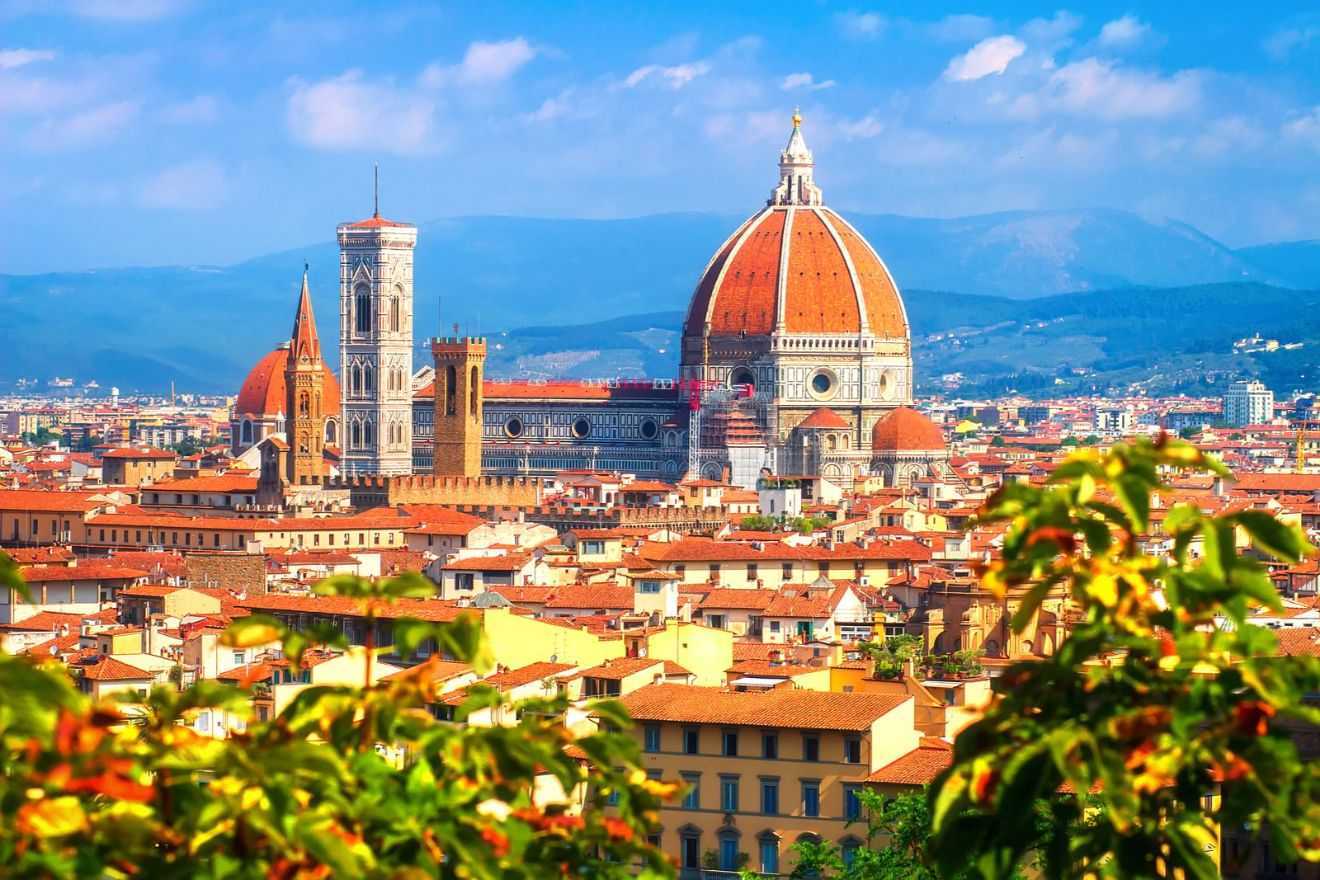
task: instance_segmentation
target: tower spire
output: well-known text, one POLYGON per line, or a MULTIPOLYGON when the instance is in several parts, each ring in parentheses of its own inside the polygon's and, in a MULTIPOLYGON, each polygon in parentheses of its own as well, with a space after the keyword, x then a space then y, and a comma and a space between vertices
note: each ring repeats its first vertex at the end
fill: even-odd
POLYGON ((780 156, 779 164, 780 180, 768 201, 769 205, 815 206, 823 204, 823 197, 820 188, 813 183, 814 158, 804 139, 801 128, 802 118, 799 108, 795 108, 792 118, 792 128, 789 140, 780 156))
POLYGON ((373 218, 380 218, 379 207, 379 186, 378 163, 373 163, 373 218))
POLYGON ((300 295, 292 332, 290 362, 302 359, 320 360, 321 355, 310 293, 308 276, 309 266, 305 261, 300 295))

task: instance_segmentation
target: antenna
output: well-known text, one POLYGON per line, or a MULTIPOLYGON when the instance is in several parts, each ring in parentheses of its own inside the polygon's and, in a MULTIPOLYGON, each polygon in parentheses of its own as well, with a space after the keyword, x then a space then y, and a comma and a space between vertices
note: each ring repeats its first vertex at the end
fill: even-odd
POLYGON ((373 163, 373 218, 380 218, 379 209, 379 184, 378 163, 373 163))

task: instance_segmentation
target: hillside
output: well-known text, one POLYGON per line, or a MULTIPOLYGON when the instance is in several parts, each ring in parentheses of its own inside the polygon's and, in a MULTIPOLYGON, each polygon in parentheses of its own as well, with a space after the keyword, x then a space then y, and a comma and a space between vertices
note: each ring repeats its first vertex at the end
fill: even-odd
POLYGON ((1239 249, 1236 254, 1262 271, 1280 279, 1290 286, 1311 289, 1320 288, 1320 240, 1311 240, 1268 244, 1239 249))
MULTIPOLYGON (((676 325, 601 331, 643 335, 597 356, 590 334, 563 343, 565 332, 548 327, 682 310, 704 263, 741 218, 732 215, 674 214, 619 220, 565 220, 495 217, 458 218, 422 224, 417 252, 415 333, 423 356, 423 339, 457 321, 465 330, 492 335, 508 328, 541 326, 540 336, 515 334, 519 360, 509 361, 508 370, 527 375, 600 375, 662 371, 676 325)), ((332 349, 337 341, 337 252, 330 240, 224 267, 127 268, 26 276, 0 275, 0 307, 8 319, 0 324, 0 390, 23 376, 45 381, 56 375, 134 390, 163 390, 173 381, 182 388, 214 392, 235 390, 249 365, 288 333, 303 260, 311 263, 311 283, 323 341, 332 349)), ((940 314, 1010 314, 1009 299, 1036 298, 1064 291, 1274 280, 1274 265, 1259 247, 1237 254, 1182 223, 1152 222, 1120 211, 1020 212, 943 220, 847 214, 883 255, 910 300, 929 289, 967 291, 983 299, 942 295, 940 314)))

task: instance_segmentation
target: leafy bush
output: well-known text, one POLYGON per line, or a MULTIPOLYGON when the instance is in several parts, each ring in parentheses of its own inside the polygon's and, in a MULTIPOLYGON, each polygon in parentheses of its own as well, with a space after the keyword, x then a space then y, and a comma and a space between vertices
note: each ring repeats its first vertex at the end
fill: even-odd
MULTIPOLYGON (((421 676, 373 683, 368 667, 362 687, 308 686, 277 716, 223 741, 196 734, 187 721, 205 708, 245 713, 250 695, 241 689, 205 680, 181 692, 166 687, 153 690, 138 714, 108 703, 94 705, 74 688, 64 671, 0 655, 0 874, 28 877, 371 878, 593 876, 670 876, 673 868, 644 839, 657 822, 659 802, 677 787, 646 779, 632 740, 608 731, 574 739, 562 725, 565 698, 528 701, 516 727, 480 727, 438 722, 423 707, 437 695, 421 676), (533 785, 550 778, 568 792, 590 783, 590 805, 580 816, 560 803, 532 800, 533 785), (570 746, 591 765, 587 771, 565 749, 570 746)), ((426 640, 483 671, 492 664, 476 620, 466 617, 445 625, 405 619, 396 626, 396 650, 407 651, 426 640)), ((273 619, 254 615, 235 624, 225 638, 233 646, 254 646, 280 639, 293 664, 310 644, 339 636, 291 633, 273 619)), ((369 613, 387 602, 433 588, 412 575, 373 584, 356 578, 334 578, 319 591, 355 597, 369 613)), ((473 686, 456 717, 499 703, 501 696, 489 687, 473 686)), ((628 724, 618 704, 600 703, 593 708, 612 727, 628 724)), ((18 584, 11 562, 0 553, 0 582, 18 584)))
POLYGON ((1291 563, 1313 551, 1298 530, 1261 511, 1235 509, 1212 517, 1186 502, 1172 507, 1163 520, 1167 549, 1153 556, 1142 552, 1141 538, 1151 532, 1149 501, 1164 472, 1228 474, 1221 465, 1181 440, 1162 439, 1076 454, 1054 472, 1047 487, 1010 483, 989 500, 982 520, 1008 522, 1001 558, 984 568, 983 586, 1018 607, 1011 624, 1020 633, 1048 593, 1066 590, 1081 616, 1054 656, 1010 666, 987 713, 956 739, 954 764, 930 789, 934 837, 930 848, 942 873, 1004 878, 1035 857, 1046 877, 1215 877, 1219 827, 1267 831, 1277 858, 1320 861, 1320 765, 1301 761, 1284 719, 1309 725, 1320 722, 1320 711, 1303 699, 1320 689, 1320 659, 1277 657, 1273 634, 1246 622, 1252 604, 1281 607, 1260 556, 1291 563), (1238 538, 1251 541, 1253 555, 1238 552, 1238 538), (1069 793, 1090 793, 1087 806, 1069 793), (1048 802, 1044 821, 1033 805, 1048 802))

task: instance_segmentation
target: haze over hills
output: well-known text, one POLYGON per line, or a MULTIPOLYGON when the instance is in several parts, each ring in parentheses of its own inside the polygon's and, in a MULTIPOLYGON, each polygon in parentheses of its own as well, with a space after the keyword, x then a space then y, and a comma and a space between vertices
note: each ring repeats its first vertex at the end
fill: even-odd
MULTIPOLYGON (((457 218, 422 224, 416 258, 416 336, 420 340, 457 321, 465 331, 495 335, 509 328, 539 328, 510 332, 491 366, 502 373, 532 376, 672 375, 681 312, 706 261, 742 217, 712 214, 670 214, 619 220, 578 220, 495 217, 457 218), (605 321, 590 330, 558 327, 605 321)), ((0 305, 8 319, 0 324, 0 388, 22 377, 65 376, 133 389, 162 390, 170 384, 202 391, 234 391, 251 363, 289 333, 302 262, 308 260, 320 330, 327 346, 337 340, 337 248, 332 240, 223 267, 129 268, 26 276, 0 275, 0 305)), ((916 336, 938 331, 951 316, 1026 320, 1066 291, 1103 291, 1114 300, 1151 300, 1151 292, 1125 289, 1250 282, 1226 308, 1242 309, 1242 296, 1265 297, 1288 318, 1302 300, 1268 293, 1281 286, 1320 287, 1320 247, 1313 243, 1270 245, 1234 251, 1183 223, 1151 221, 1126 212, 1096 210, 1071 212, 1017 212, 942 220, 845 213, 885 259, 910 303, 916 336)), ((922 376, 964 370, 958 360, 922 365, 922 376)))

